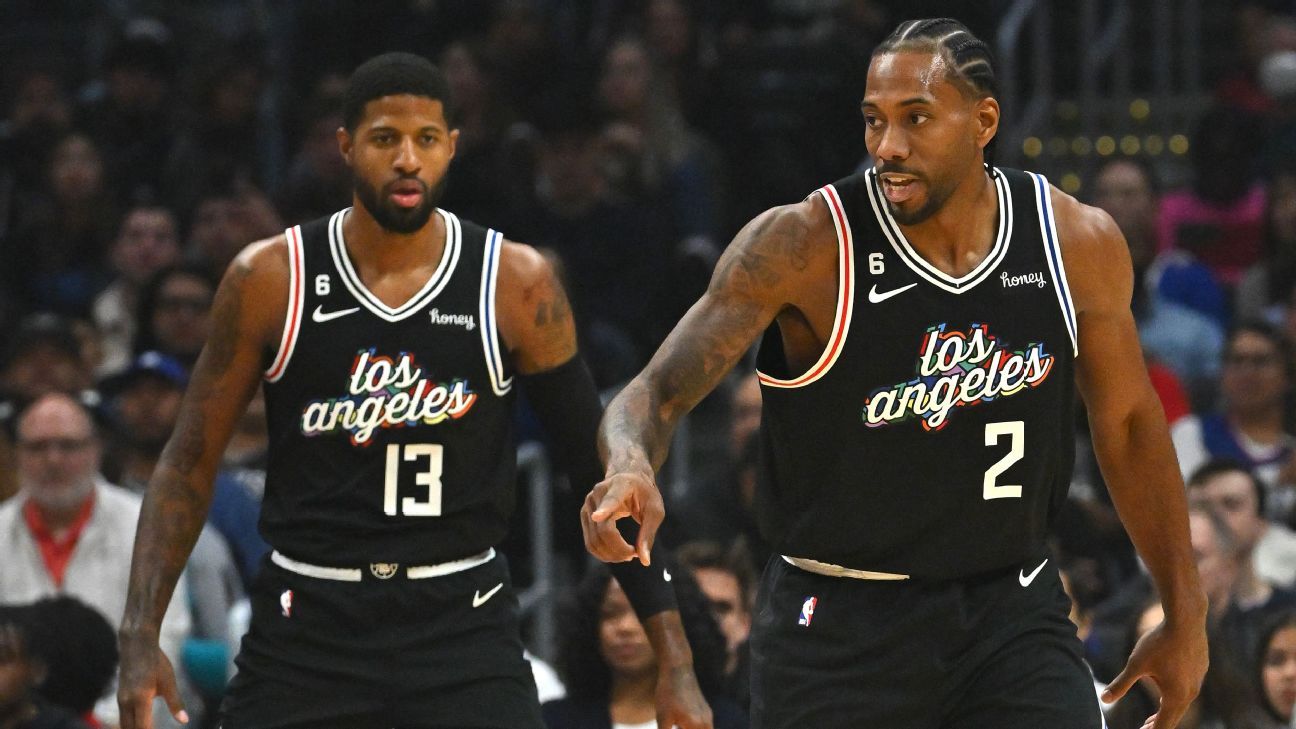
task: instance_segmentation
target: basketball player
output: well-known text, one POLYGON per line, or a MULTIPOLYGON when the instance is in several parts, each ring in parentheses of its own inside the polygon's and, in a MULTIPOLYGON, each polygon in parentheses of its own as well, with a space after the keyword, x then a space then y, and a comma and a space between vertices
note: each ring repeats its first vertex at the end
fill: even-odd
POLYGON ((1161 409, 1148 381, 1130 310, 1132 268, 1122 235, 1104 212, 1080 204, 1032 173, 986 166, 985 151, 999 124, 994 69, 988 48, 956 20, 905 21, 872 55, 862 107, 872 168, 821 189, 800 203, 770 210, 749 223, 729 246, 704 297, 687 313, 647 367, 608 407, 600 433, 607 478, 592 490, 582 510, 587 546, 605 561, 625 560, 649 548, 663 512, 653 474, 664 458, 672 429, 763 333, 757 362, 763 390, 763 471, 757 499, 761 528, 778 552, 766 568, 751 639, 753 727, 817 727, 1098 729, 1102 721, 1057 571, 1043 544, 1051 518, 1066 496, 1072 465, 1072 391, 1077 383, 1086 403, 1102 468, 1126 526, 1156 582, 1168 617, 1138 645, 1110 691, 1118 698, 1142 675, 1155 680, 1164 698, 1151 726, 1171 729, 1195 696, 1206 667, 1205 605, 1189 545, 1184 494, 1161 409), (628 514, 643 523, 635 548, 610 524, 628 514))
MULTIPOLYGON (((537 729, 542 726, 531 670, 523 657, 517 602, 504 561, 492 548, 504 535, 513 502, 515 455, 512 410, 515 386, 522 385, 575 477, 592 484, 602 476, 594 443, 600 407, 591 377, 577 354, 570 308, 551 268, 536 251, 436 207, 456 142, 445 78, 427 60, 407 54, 387 54, 363 63, 351 76, 337 141, 354 177, 354 206, 247 248, 230 267, 215 300, 212 335, 198 361, 177 427, 149 486, 141 517, 120 641, 122 665, 119 699, 123 729, 148 728, 150 702, 159 694, 180 715, 172 669, 157 647, 158 623, 209 506, 214 471, 237 419, 256 388, 264 383, 271 443, 260 530, 273 548, 254 588, 251 624, 223 710, 223 729, 275 727, 483 727, 537 729)), ((659 719, 662 725, 710 729, 710 713, 697 688, 672 591, 661 573, 637 565, 617 576, 633 590, 659 658, 659 719)))

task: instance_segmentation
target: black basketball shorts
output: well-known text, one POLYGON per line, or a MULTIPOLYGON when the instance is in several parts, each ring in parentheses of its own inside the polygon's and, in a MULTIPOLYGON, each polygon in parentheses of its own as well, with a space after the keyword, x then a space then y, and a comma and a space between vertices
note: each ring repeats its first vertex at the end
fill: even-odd
POLYGON ((825 576, 801 570, 775 555, 764 572, 752 637, 752 729, 875 729, 1098 729, 1104 726, 1095 686, 1074 627, 1068 619, 1070 603, 1052 560, 1041 566, 1046 556, 1007 570, 958 581, 875 581, 825 576))
POLYGON ((266 559, 253 590, 251 623, 236 659, 237 672, 223 704, 221 729, 335 728, 340 729, 543 729, 534 681, 519 634, 519 608, 503 555, 461 572, 424 579, 408 580, 402 568, 385 580, 364 569, 361 582, 344 582, 300 575, 266 559))

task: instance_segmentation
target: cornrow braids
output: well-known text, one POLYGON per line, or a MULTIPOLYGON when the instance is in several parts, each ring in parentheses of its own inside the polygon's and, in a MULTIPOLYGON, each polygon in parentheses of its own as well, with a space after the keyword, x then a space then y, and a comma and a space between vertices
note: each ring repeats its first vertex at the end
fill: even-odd
POLYGON ((993 54, 987 44, 978 38, 962 22, 949 18, 929 18, 904 21, 873 50, 873 56, 891 52, 915 50, 939 53, 947 61, 951 77, 969 95, 995 97, 999 94, 993 54))

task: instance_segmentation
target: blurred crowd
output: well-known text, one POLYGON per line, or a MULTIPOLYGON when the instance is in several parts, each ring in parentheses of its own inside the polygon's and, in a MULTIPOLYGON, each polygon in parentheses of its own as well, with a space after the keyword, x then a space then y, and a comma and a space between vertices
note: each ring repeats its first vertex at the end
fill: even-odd
MULTIPOLYGON (((571 293, 581 345, 601 387, 611 391, 642 367, 664 335, 701 291, 724 244, 745 220, 868 164, 857 106, 872 46, 904 17, 942 13, 940 2, 730 0, 298 2, 101 3, 93 13, 70 1, 18 3, 0 45, 0 437, 0 670, 18 678, 0 686, 0 718, 33 716, 51 727, 115 724, 113 628, 121 618, 140 496, 174 426, 189 371, 206 339, 216 282, 243 245, 350 204, 350 179, 335 140, 346 73, 374 52, 409 49, 435 59, 451 81, 459 142, 442 205, 549 252, 571 293)), ((1109 155, 1087 171, 1079 197, 1111 213, 1128 242, 1136 276, 1133 312, 1189 491, 1192 544, 1211 605, 1212 668, 1185 727, 1291 727, 1296 679, 1296 81, 1296 7, 1269 1, 1236 9, 1237 47, 1192 135, 1186 168, 1143 156, 1109 155)), ((713 700, 718 727, 744 727, 746 649, 757 577, 770 555, 751 519, 761 392, 747 363, 692 415, 661 478, 669 515, 661 537, 681 567, 677 588, 703 687, 713 700)), ((211 515, 171 605, 162 638, 197 726, 212 726, 247 617, 246 595, 268 548, 256 531, 267 441, 260 398, 239 422, 215 485, 211 515)), ((649 725, 656 675, 645 635, 614 579, 585 558, 574 515, 587 484, 565 486, 556 489, 553 560, 563 596, 557 649, 535 661, 546 718, 554 728, 649 725)), ((1074 600, 1074 616, 1098 685, 1114 678, 1136 639, 1159 622, 1161 607, 1108 496, 1081 412, 1071 496, 1059 509, 1052 549, 1074 600)), ((1137 728, 1157 704, 1153 686, 1141 685, 1107 713, 1112 729, 1137 728)), ((523 585, 531 578, 525 495, 514 536, 505 547, 523 585)), ((988 39, 1006 2, 978 3, 963 20, 988 39)), ((523 409, 521 433, 542 439, 523 409)))

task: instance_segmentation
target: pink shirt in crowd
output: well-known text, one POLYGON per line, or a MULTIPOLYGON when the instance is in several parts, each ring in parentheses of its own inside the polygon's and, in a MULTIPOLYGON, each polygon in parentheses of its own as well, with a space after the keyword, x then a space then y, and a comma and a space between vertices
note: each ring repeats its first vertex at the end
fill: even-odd
POLYGON ((1167 194, 1162 198, 1157 225, 1159 251, 1178 249, 1190 252, 1211 269, 1218 279, 1228 287, 1235 286, 1247 268, 1259 260, 1263 254, 1265 219, 1267 196, 1264 185, 1257 182, 1240 198, 1232 204, 1221 206, 1201 200, 1189 189, 1167 194))

